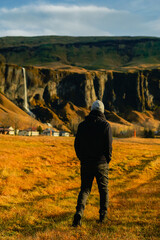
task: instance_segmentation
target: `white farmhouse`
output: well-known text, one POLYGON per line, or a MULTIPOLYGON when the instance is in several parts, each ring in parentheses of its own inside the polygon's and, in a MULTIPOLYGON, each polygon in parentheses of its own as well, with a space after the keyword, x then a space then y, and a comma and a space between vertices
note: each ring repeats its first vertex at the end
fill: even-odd
POLYGON ((59 131, 56 130, 52 128, 48 128, 43 131, 43 135, 50 136, 57 136, 55 137, 59 136, 60 136, 60 135, 59 131))
POLYGON ((29 129, 21 130, 19 131, 19 135, 24 136, 38 136, 39 134, 39 132, 35 129, 37 128, 27 128, 29 129))
POLYGON ((60 137, 61 136, 69 137, 69 133, 65 131, 61 131, 60 133, 60 137))
MULTIPOLYGON (((11 126, 7 126, 9 127, 0 127, 0 133, 7 135, 15 135, 15 131, 13 127, 11 126)), ((17 135, 18 133, 18 131, 20 130, 16 130, 17 135)))

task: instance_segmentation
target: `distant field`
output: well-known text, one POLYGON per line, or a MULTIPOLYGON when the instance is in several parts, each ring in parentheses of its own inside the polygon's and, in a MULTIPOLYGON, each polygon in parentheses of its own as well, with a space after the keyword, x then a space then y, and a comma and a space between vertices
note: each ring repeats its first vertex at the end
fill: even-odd
POLYGON ((99 197, 96 183, 94 182, 92 190, 85 212, 81 228, 76 229, 71 227, 80 185, 80 179, 79 162, 75 155, 73 146, 74 138, 52 137, 32 137, 4 136, 0 135, 0 239, 41 240, 59 240, 63 239, 70 240, 84 239, 109 240, 107 239, 128 240, 158 240, 160 237, 160 217, 159 219, 160 206, 160 139, 142 139, 138 138, 122 139, 115 139, 113 142, 113 157, 110 167, 109 177, 110 179, 109 184, 110 202, 108 215, 109 219, 107 223, 100 225, 95 221, 98 220, 99 202, 99 197))

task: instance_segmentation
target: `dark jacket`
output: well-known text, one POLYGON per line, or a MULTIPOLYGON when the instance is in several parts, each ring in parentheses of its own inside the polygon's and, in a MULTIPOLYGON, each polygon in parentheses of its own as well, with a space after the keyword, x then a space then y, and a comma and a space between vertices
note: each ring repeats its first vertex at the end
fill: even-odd
POLYGON ((112 135, 111 128, 109 124, 106 120, 105 115, 99 111, 92 110, 89 114, 84 121, 79 124, 78 129, 75 140, 75 145, 74 143, 76 153, 78 158, 80 159, 81 163, 87 163, 91 162, 99 164, 99 163, 110 162, 112 154, 112 135))

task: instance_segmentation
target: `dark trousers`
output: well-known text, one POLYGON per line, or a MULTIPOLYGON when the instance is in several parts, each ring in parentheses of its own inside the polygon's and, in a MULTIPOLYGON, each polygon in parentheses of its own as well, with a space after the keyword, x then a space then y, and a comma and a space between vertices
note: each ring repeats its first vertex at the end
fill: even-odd
POLYGON ((79 214, 82 216, 84 211, 87 199, 91 191, 93 180, 95 176, 98 186, 100 197, 100 208, 99 213, 102 214, 107 214, 108 200, 108 165, 107 163, 103 163, 101 164, 96 165, 90 164, 82 164, 81 167, 81 189, 78 197, 76 209, 77 211, 75 212, 79 214))

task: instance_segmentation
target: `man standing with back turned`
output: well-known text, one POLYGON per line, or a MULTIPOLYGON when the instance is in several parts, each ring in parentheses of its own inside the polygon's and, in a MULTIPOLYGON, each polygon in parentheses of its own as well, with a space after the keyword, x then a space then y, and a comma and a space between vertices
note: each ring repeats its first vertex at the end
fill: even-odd
POLYGON ((81 225, 81 218, 82 218, 87 199, 90 193, 94 177, 96 177, 97 182, 100 196, 99 222, 104 222, 106 215, 107 217, 108 197, 108 166, 111 159, 112 151, 112 135, 111 128, 109 124, 106 120, 104 113, 104 105, 101 101, 97 100, 92 104, 91 111, 84 121, 79 124, 77 134, 75 140, 75 149, 77 156, 80 160, 81 164, 81 189, 78 197, 76 209, 72 226, 76 227, 81 225))

